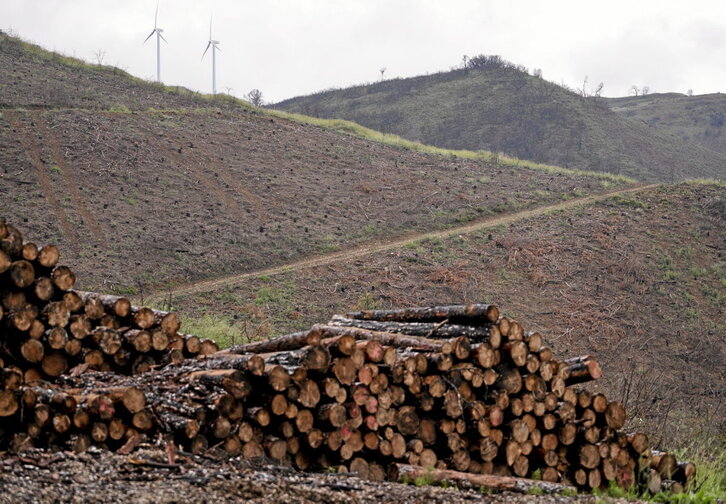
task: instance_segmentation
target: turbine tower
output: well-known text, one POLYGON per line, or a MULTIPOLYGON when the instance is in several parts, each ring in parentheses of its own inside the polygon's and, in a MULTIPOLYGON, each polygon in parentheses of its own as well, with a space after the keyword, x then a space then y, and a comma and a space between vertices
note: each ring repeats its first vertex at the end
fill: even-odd
POLYGON ((162 36, 163 29, 159 28, 157 23, 158 17, 159 4, 157 3, 154 28, 144 41, 144 43, 150 39, 155 33, 156 35, 157 63, 157 82, 161 83, 160 74, 160 41, 163 40, 167 42, 163 35, 162 36))
POLYGON ((213 40, 212 37, 212 20, 210 16, 210 20, 209 41, 202 56, 202 60, 211 46, 212 50, 212 90, 213 94, 216 94, 216 50, 222 50, 218 48, 219 41, 213 40))

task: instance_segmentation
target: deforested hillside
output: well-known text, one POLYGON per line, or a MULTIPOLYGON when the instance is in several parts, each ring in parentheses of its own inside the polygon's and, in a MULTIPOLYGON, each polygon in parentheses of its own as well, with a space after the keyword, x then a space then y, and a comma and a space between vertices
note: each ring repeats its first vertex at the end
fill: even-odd
POLYGON ((501 161, 425 153, 336 132, 334 123, 311 125, 274 116, 226 96, 211 97, 143 82, 111 68, 91 66, 0 34, 0 213, 16 220, 41 243, 54 243, 72 252, 74 268, 84 280, 82 287, 125 292, 142 292, 146 289, 284 263, 296 258, 414 231, 442 228, 494 214, 603 191, 628 182, 622 179, 604 178, 501 161))
POLYGON ((225 320, 234 326, 227 336, 237 341, 301 329, 337 313, 360 309, 475 302, 496 302, 505 313, 541 333, 557 353, 593 354, 603 366, 603 379, 597 383, 601 390, 627 404, 630 428, 645 429, 652 440, 666 442, 671 447, 709 439, 709 444, 723 443, 723 433, 726 350, 724 308, 726 304, 726 189, 725 185, 687 183, 618 195, 595 203, 502 223, 449 237, 414 240, 393 249, 273 274, 266 273, 205 291, 182 289, 173 292, 173 306, 196 316, 216 314, 217 318, 204 318, 204 326, 225 320))
POLYGON ((655 93, 645 95, 616 98, 610 98, 605 101, 611 109, 626 116, 643 122, 659 131, 670 134, 678 139, 702 146, 726 155, 726 135, 723 130, 726 123, 726 96, 720 93, 690 96, 678 93, 655 93))
POLYGON ((372 128, 439 147, 476 150, 483 149, 565 167, 623 174, 643 180, 670 182, 693 177, 726 177, 726 159, 720 154, 662 132, 636 119, 611 111, 602 99, 594 96, 587 98, 523 71, 495 57, 480 57, 474 67, 412 78, 391 80, 294 98, 275 104, 275 108, 319 117, 348 119, 372 128))

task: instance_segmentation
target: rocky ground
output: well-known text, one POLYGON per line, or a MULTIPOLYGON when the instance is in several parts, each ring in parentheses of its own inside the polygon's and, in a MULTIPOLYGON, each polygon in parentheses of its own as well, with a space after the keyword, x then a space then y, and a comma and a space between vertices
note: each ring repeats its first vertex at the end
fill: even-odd
POLYGON ((591 495, 566 496, 560 495, 527 495, 507 493, 490 494, 478 489, 444 488, 440 486, 371 482, 346 474, 327 474, 301 473, 289 468, 270 464, 267 460, 219 459, 176 452, 170 456, 165 450, 151 446, 142 447, 129 455, 118 455, 96 448, 81 454, 32 450, 19 455, 5 454, 0 458, 0 503, 95 503, 126 502, 159 504, 179 502, 190 503, 212 502, 295 503, 448 503, 511 503, 564 504, 605 502, 616 504, 625 500, 597 498, 591 495))

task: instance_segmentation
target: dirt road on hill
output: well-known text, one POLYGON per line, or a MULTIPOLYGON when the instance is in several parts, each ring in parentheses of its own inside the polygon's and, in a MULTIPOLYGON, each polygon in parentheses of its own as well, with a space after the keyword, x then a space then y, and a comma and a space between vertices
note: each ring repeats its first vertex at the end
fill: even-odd
MULTIPOLYGON (((565 210, 598 202, 613 196, 654 189, 661 184, 644 184, 636 186, 573 199, 554 204, 541 206, 513 213, 507 213, 448 229, 421 233, 412 233, 383 241, 376 241, 351 248, 305 258, 282 265, 247 272, 209 280, 200 281, 176 287, 172 291, 173 296, 187 295, 215 290, 219 288, 237 284, 245 280, 261 276, 274 275, 337 262, 355 259, 370 254, 382 252, 401 247, 417 241, 438 238, 446 238, 459 234, 465 234, 497 226, 504 225, 556 211, 565 210)), ((161 302, 168 294, 158 292, 144 298, 146 305, 161 302)))

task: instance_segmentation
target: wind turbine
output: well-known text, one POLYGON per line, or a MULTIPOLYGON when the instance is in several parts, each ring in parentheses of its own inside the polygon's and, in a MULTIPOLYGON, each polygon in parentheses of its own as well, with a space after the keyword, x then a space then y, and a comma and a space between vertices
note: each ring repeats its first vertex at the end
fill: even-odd
POLYGON ((154 28, 144 41, 144 43, 150 39, 156 33, 157 59, 157 82, 161 83, 160 74, 160 40, 163 40, 168 43, 162 34, 163 29, 158 27, 157 23, 158 17, 159 4, 157 3, 154 28))
POLYGON ((211 46, 212 50, 212 88, 213 94, 216 94, 216 51, 221 49, 217 46, 220 42, 212 39, 212 19, 210 16, 210 30, 209 41, 202 56, 202 60, 211 46))

